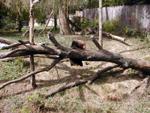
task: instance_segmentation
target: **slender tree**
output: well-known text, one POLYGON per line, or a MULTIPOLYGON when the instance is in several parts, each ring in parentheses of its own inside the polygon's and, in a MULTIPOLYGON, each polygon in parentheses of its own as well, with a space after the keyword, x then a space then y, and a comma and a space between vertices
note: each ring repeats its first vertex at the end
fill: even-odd
MULTIPOLYGON (((30 4, 29 15, 29 40, 32 45, 34 45, 34 14, 33 9, 35 4, 39 2, 39 0, 30 0, 30 4)), ((31 71, 34 71, 35 69, 34 59, 34 55, 31 54, 30 57, 30 67, 31 71)), ((31 83, 33 88, 37 87, 36 86, 36 82, 34 73, 31 77, 31 83)))
POLYGON ((102 47, 103 45, 102 32, 102 9, 101 11, 102 7, 102 0, 99 0, 99 11, 98 9, 99 15, 99 42, 102 47))

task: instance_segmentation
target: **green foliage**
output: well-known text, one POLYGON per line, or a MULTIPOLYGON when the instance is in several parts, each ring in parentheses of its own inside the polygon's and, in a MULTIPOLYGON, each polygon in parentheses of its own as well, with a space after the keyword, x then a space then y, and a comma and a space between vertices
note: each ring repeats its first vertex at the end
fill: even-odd
POLYGON ((97 28, 98 26, 98 20, 91 21, 87 19, 85 19, 80 23, 81 29, 85 29, 89 27, 92 28, 97 28))
POLYGON ((103 6, 106 7, 111 6, 124 5, 128 5, 141 4, 150 4, 150 1, 148 0, 103 0, 102 3, 103 1, 103 6))
POLYGON ((24 106, 23 106, 20 111, 20 113, 31 113, 32 112, 28 107, 24 106))
POLYGON ((87 8, 98 8, 99 6, 99 1, 97 0, 88 0, 87 4, 87 8))
POLYGON ((5 7, 0 1, 0 28, 2 28, 5 24, 4 19, 5 21, 5 17, 7 17, 8 10, 7 7, 5 7))
POLYGON ((46 15, 46 14, 43 8, 40 8, 42 7, 38 5, 35 9, 34 12, 36 18, 38 23, 42 23, 43 25, 45 23, 46 15))
POLYGON ((116 20, 112 20, 114 21, 107 21, 103 23, 103 27, 102 27, 104 31, 117 34, 121 34, 122 32, 122 27, 118 21, 116 20))
POLYGON ((28 101, 34 104, 39 105, 44 104, 44 99, 42 98, 43 97, 38 94, 38 93, 34 93, 30 95, 27 97, 27 99, 28 101))
POLYGON ((17 78, 26 72, 27 70, 26 64, 22 59, 18 58, 16 60, 7 62, 1 62, 0 65, 0 73, 1 71, 0 76, 0 80, 5 80, 16 79, 17 78))
POLYGON ((112 33, 118 31, 118 29, 120 26, 118 22, 119 21, 114 21, 116 20, 112 21, 106 21, 105 24, 104 22, 102 27, 104 31, 112 33))
POLYGON ((128 37, 136 36, 140 34, 136 29, 131 28, 127 26, 125 26, 123 32, 124 30, 125 35, 130 36, 128 37))
POLYGON ((103 1, 103 5, 104 7, 108 6, 112 6, 121 5, 125 4, 126 0, 103 0, 102 3, 103 1))
POLYGON ((123 35, 129 37, 140 37, 144 39, 143 37, 147 36, 145 34, 145 33, 139 31, 139 30, 132 28, 128 26, 125 26, 120 23, 118 22, 120 21, 114 20, 112 21, 107 21, 103 23, 103 30, 107 32, 113 33, 119 35, 123 35))

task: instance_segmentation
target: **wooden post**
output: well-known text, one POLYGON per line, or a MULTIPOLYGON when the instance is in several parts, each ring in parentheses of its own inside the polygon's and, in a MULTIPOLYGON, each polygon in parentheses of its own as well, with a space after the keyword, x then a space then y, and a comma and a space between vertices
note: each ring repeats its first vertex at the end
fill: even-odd
POLYGON ((99 41, 98 41, 101 46, 102 47, 103 47, 103 43, 102 34, 102 0, 99 0, 99 10, 98 8, 99 16, 99 41))
MULTIPOLYGON (((30 4, 29 17, 30 21, 29 19, 29 40, 31 44, 34 44, 34 22, 33 9, 33 0, 30 0, 30 4)), ((34 55, 31 55, 30 58, 30 70, 33 71, 35 70, 34 57, 34 55)), ((36 86, 36 84, 35 75, 32 75, 30 82, 33 88, 37 87, 36 86)))

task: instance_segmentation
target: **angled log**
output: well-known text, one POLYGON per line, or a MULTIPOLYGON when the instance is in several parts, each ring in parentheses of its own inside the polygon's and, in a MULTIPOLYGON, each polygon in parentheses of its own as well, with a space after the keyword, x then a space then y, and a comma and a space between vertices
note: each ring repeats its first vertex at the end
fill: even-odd
MULTIPOLYGON (((68 48, 63 46, 59 43, 57 41, 54 36, 50 35, 49 34, 49 38, 55 46, 55 48, 49 47, 45 45, 32 45, 24 43, 22 43, 22 46, 20 46, 14 50, 13 50, 6 52, 2 52, 0 55, 0 59, 8 58, 10 57, 25 56, 38 54, 51 56, 55 56, 56 59, 66 59, 64 58, 74 59, 82 61, 101 61, 110 62, 116 64, 118 64, 117 65, 113 67, 109 67, 99 73, 103 73, 112 69, 119 66, 120 67, 126 69, 126 68, 130 68, 141 71, 142 72, 147 75, 150 75, 150 62, 128 58, 122 56, 118 54, 102 49, 95 51, 77 48, 68 48)), ((49 95, 52 95, 56 93, 64 90, 78 85, 87 83, 87 81, 91 80, 90 84, 91 83, 97 79, 98 75, 94 75, 92 79, 91 78, 85 79, 80 80, 73 83, 70 83, 65 86, 58 89, 53 93, 49 95)), ((23 76, 23 79, 19 79, 16 81, 20 81, 25 79, 27 77, 32 76, 32 74, 37 74, 37 73, 41 72, 41 70, 37 72, 33 71, 33 73, 31 71, 31 74, 25 76, 25 78, 23 76)), ((9 83, 7 84, 10 84, 16 82, 14 81, 9 83)))
POLYGON ((104 36, 113 40, 115 40, 119 42, 128 46, 132 46, 126 42, 125 43, 125 38, 111 34, 112 33, 108 33, 103 31, 102 34, 104 36))
POLYGON ((0 37, 0 43, 6 44, 9 45, 14 43, 14 42, 2 37, 0 37))
POLYGON ((11 84, 16 83, 20 81, 24 80, 32 76, 33 75, 46 71, 48 71, 54 67, 61 59, 56 59, 58 60, 54 60, 51 65, 48 66, 34 71, 19 78, 14 80, 9 81, 5 83, 0 86, 0 89, 2 89, 7 86, 11 84))

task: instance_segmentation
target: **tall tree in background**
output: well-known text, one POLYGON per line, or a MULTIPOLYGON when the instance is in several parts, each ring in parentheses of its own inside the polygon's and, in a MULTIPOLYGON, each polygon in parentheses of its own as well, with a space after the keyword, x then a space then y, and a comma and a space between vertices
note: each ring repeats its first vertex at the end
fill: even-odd
POLYGON ((99 0, 99 11, 98 9, 99 15, 99 43, 102 47, 103 45, 102 32, 102 0, 99 0))
POLYGON ((71 34, 71 31, 68 20, 67 17, 68 19, 68 13, 66 9, 67 7, 68 9, 67 1, 69 0, 62 0, 64 1, 60 0, 59 1, 59 17, 60 29, 60 33, 66 35, 71 34))

